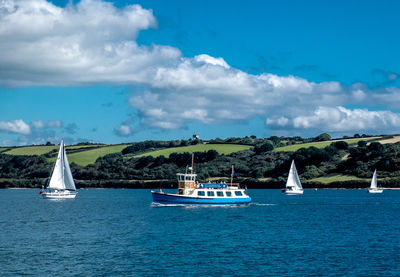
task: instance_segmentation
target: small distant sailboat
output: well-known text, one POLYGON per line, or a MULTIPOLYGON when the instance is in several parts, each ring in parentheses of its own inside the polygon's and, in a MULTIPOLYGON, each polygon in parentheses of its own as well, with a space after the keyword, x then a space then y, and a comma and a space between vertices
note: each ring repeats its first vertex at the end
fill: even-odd
POLYGON ((369 193, 382 193, 383 191, 383 189, 379 187, 378 188, 377 181, 377 171, 375 170, 373 174, 373 176, 371 182, 370 188, 368 190, 369 193))
POLYGON ((67 157, 63 140, 62 140, 60 144, 60 148, 50 181, 46 189, 40 192, 43 198, 48 199, 70 199, 75 198, 77 193, 75 185, 67 157))
POLYGON ((296 195, 303 194, 303 189, 298 175, 297 170, 295 166, 294 160, 292 160, 288 178, 286 184, 286 188, 282 190, 285 194, 290 195, 296 195))

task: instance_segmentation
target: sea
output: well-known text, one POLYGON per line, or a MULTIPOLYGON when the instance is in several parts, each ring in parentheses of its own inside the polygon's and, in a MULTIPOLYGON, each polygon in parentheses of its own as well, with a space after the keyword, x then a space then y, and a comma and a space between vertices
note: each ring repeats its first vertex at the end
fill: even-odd
POLYGON ((248 190, 253 200, 249 205, 227 206, 153 205, 150 190, 106 189, 79 190, 77 197, 71 200, 44 200, 39 194, 39 189, 0 190, 0 276, 400 276, 400 190, 386 190, 381 194, 372 195, 363 190, 305 190, 303 195, 292 196, 284 195, 278 190, 248 190))

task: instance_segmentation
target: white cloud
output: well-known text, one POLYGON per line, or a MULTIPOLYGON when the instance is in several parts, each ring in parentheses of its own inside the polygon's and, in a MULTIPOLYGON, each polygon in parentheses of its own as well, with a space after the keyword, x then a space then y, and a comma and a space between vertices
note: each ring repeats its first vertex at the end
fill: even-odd
POLYGON ((230 67, 225 61, 223 58, 215 58, 211 56, 204 54, 203 54, 195 57, 194 60, 200 63, 204 63, 209 64, 221 66, 225 68, 229 68, 230 67))
POLYGON ((311 115, 298 116, 286 121, 281 121, 281 119, 267 119, 266 124, 272 127, 282 127, 298 129, 307 129, 324 130, 329 132, 364 131, 368 131, 372 130, 379 131, 389 131, 398 130, 400 127, 400 114, 389 111, 370 111, 366 109, 347 109, 341 106, 336 107, 318 107, 311 115))
POLYGON ((126 125, 121 125, 119 126, 114 128, 115 133, 119 136, 123 136, 124 137, 128 136, 132 134, 132 130, 131 130, 130 126, 126 125))
POLYGON ((53 121, 49 121, 47 124, 47 128, 61 128, 62 126, 62 122, 59 120, 55 120, 53 121))
POLYGON ((45 125, 43 121, 41 120, 35 120, 31 122, 32 126, 37 129, 44 128, 45 125))
MULTIPOLYGON (((221 124, 245 121, 255 117, 267 117, 266 124, 275 128, 286 128, 290 126, 299 130, 318 128, 337 130, 347 130, 349 125, 355 128, 373 127, 380 128, 379 124, 365 126, 365 122, 375 123, 379 121, 386 126, 395 126, 396 114, 389 111, 382 111, 375 114, 369 111, 347 110, 343 107, 349 105, 372 106, 381 104, 400 109, 400 102, 388 99, 400 99, 400 91, 395 89, 369 90, 359 84, 347 87, 337 82, 316 83, 294 76, 279 76, 272 74, 249 74, 232 67, 222 58, 201 54, 194 57, 183 57, 181 51, 175 47, 157 45, 145 46, 137 44, 136 39, 140 31, 155 27, 157 23, 152 11, 135 4, 118 9, 111 3, 98 0, 83 0, 75 5, 70 3, 64 9, 44 0, 2 0, 0 4, 0 62, 0 84, 7 86, 29 86, 88 85, 101 83, 139 85, 147 91, 133 94, 127 103, 139 113, 141 127, 164 129, 176 129, 185 127, 190 122, 196 121, 206 124, 221 124), (320 122, 333 123, 337 125, 325 125, 320 122), (310 116, 310 111, 316 112, 310 116), (352 122, 354 118, 358 123, 352 122)), ((32 121, 32 126, 37 129, 44 128, 61 128, 61 122, 32 121)), ((122 136, 129 136, 133 131, 127 123, 115 128, 115 133, 122 136)))
POLYGON ((141 80, 140 73, 141 69, 180 55, 180 51, 167 46, 140 47, 136 44, 135 40, 140 30, 156 27, 156 21, 151 10, 147 10, 138 5, 130 5, 120 9, 115 8, 112 3, 94 0, 83 0, 76 5, 70 4, 63 8, 58 7, 49 2, 42 0, 2 0, 0 4, 0 63, 5 70, 0 70, 0 81, 3 85, 14 86, 41 85, 76 85, 103 82, 136 82, 141 80))
POLYGON ((285 117, 281 116, 283 117, 276 118, 278 119, 273 119, 267 118, 266 120, 266 124, 269 125, 273 125, 282 127, 286 126, 289 122, 289 119, 285 117))
POLYGON ((62 121, 58 120, 48 121, 47 123, 41 120, 35 120, 31 122, 32 126, 36 129, 49 128, 61 128, 62 126, 62 121))
POLYGON ((19 134, 26 135, 31 133, 31 131, 30 126, 21 119, 17 119, 19 120, 7 121, 0 121, 0 132, 2 131, 19 134))

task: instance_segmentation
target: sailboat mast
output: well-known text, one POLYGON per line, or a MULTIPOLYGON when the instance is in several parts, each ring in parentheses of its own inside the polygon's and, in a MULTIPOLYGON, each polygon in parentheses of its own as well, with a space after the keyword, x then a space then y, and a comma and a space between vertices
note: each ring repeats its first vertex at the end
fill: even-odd
POLYGON ((65 150, 64 146, 65 148, 63 141, 60 143, 62 144, 62 148, 61 163, 62 179, 62 183, 65 190, 65 185, 64 170, 65 172, 64 163, 64 158, 65 150))

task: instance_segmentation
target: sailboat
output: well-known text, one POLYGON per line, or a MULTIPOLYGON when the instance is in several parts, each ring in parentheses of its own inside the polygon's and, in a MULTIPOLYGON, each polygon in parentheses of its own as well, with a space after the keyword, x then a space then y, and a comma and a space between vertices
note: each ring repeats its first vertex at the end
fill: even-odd
POLYGON ((51 177, 50 181, 46 189, 40 192, 43 198, 48 199, 70 199, 75 198, 77 193, 75 185, 65 150, 65 145, 62 139, 60 147, 53 171, 51 177))
POLYGON ((303 189, 298 175, 297 170, 295 166, 294 160, 292 160, 288 178, 286 183, 286 187, 283 191, 285 194, 290 195, 294 195, 303 194, 303 189))
POLYGON ((377 183, 377 171, 375 170, 373 174, 373 176, 371 182, 370 188, 368 190, 369 193, 382 193, 383 191, 383 189, 382 188, 378 188, 377 183))

